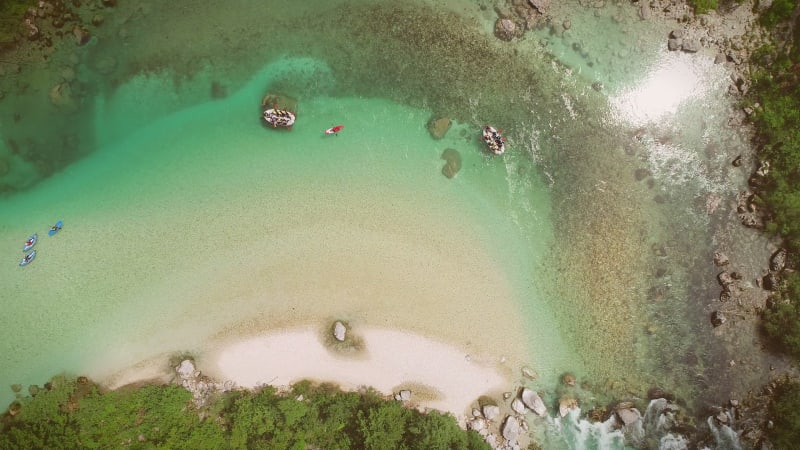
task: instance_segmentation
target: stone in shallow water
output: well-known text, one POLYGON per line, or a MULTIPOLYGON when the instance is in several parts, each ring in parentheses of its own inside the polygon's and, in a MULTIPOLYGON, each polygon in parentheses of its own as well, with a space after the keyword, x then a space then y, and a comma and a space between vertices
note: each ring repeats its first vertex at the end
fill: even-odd
POLYGON ((441 156, 446 162, 442 169, 442 174, 448 178, 453 178, 460 169, 462 165, 462 161, 459 152, 451 148, 447 148, 449 149, 445 149, 441 156))
POLYGON ((449 130, 451 126, 451 119, 444 117, 435 117, 430 120, 427 125, 428 132, 429 132, 433 139, 439 140, 443 138, 449 130))
POLYGON ((345 340, 346 332, 346 328, 345 326, 342 322, 338 321, 334 323, 334 331, 333 333, 336 340, 341 342, 345 340))

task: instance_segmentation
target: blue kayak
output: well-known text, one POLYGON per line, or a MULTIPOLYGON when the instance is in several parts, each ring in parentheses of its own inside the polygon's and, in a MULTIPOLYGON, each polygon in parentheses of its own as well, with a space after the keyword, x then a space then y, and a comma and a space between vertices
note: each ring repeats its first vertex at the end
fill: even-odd
POLYGON ((36 251, 35 250, 25 255, 25 257, 20 261, 19 266, 23 267, 27 265, 34 260, 34 259, 36 255, 36 251))
POLYGON ((59 220, 48 232, 48 236, 52 236, 55 234, 59 231, 60 231, 63 226, 63 221, 59 220))

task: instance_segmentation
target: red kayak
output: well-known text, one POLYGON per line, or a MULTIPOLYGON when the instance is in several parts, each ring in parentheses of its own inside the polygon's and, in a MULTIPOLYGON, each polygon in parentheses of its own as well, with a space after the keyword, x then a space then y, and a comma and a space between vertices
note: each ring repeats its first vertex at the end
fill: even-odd
POLYGON ((326 130, 325 133, 326 135, 337 134, 338 136, 338 132, 342 130, 345 127, 342 125, 338 125, 336 126, 335 126, 326 130))

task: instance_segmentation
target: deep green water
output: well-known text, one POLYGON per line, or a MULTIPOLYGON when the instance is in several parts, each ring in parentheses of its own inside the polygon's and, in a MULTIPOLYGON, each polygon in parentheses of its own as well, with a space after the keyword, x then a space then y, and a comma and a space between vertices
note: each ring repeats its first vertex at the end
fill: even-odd
MULTIPOLYGON (((659 25, 639 22, 629 4, 584 9, 571 1, 554 7, 554 24, 569 18, 570 30, 561 36, 544 26, 517 43, 501 43, 490 34, 495 15, 485 2, 452 2, 436 6, 375 2, 234 2, 225 4, 176 2, 169 7, 125 6, 113 11, 90 45, 57 53, 46 65, 24 67, 3 101, 0 152, 10 171, 0 177, 8 192, 0 201, 0 244, 7 263, 0 268, 4 309, 0 325, 0 385, 43 383, 52 372, 122 365, 160 353, 194 348, 200 340, 275 305, 276 299, 250 297, 229 288, 227 297, 208 296, 183 266, 200 260, 204 281, 249 270, 241 258, 258 258, 268 236, 271 214, 314 220, 314 210, 292 193, 320 188, 321 203, 352 205, 353 191, 363 192, 363 205, 397 202, 399 219, 415 204, 420 214, 468 224, 499 265, 490 268, 509 280, 513 301, 525 330, 530 363, 542 377, 533 384, 555 402, 559 375, 573 371, 583 385, 583 409, 615 399, 644 396, 649 387, 661 385, 693 408, 724 400, 758 382, 758 373, 738 378, 729 372, 730 344, 713 333, 707 319, 713 297, 712 232, 729 211, 727 203, 716 217, 707 215, 705 200, 711 192, 727 197, 742 186, 744 174, 721 168, 747 145, 744 137, 727 127, 726 75, 710 55, 667 55, 659 25), (298 98, 298 124, 288 134, 262 128, 258 120, 260 98, 267 92, 279 92, 298 98), (476 138, 482 125, 489 123, 505 129, 510 140, 506 156, 486 156, 476 138), (73 70, 73 109, 49 105, 48 94, 67 66, 73 70), (40 256, 27 269, 17 267, 21 242, 35 230, 41 235, 40 256), (452 181, 440 175, 444 148, 456 148, 464 159, 461 171, 452 181), (455 123, 443 141, 432 140, 424 127, 431 116, 449 116, 455 123), (62 218, 68 226, 55 238, 44 236, 48 224, 62 218), (346 127, 339 137, 322 138, 321 131, 340 122, 346 127), (637 182, 635 169, 647 169, 651 175, 637 182)), ((758 366, 761 357, 754 345, 742 351, 758 366)), ((483 302, 466 308, 492 308, 483 302)))

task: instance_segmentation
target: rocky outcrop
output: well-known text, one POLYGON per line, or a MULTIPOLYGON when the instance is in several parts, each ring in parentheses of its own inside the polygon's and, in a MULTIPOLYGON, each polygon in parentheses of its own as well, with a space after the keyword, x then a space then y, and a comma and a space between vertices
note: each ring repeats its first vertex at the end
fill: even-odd
POLYGON ((197 370, 193 360, 189 359, 184 359, 179 365, 175 367, 175 372, 178 377, 180 385, 189 391, 192 395, 192 401, 196 408, 200 409, 207 405, 215 393, 221 391, 227 391, 233 389, 234 385, 230 382, 221 383, 217 383, 206 377, 202 376, 201 372, 197 370))

